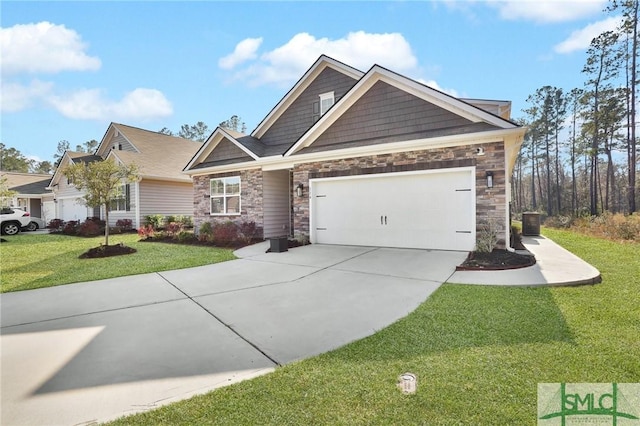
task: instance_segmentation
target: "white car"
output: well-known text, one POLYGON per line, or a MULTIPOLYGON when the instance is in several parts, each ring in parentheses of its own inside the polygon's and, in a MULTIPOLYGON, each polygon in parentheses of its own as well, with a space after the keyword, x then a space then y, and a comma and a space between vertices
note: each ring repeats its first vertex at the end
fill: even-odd
POLYGON ((14 235, 20 232, 23 227, 29 226, 31 219, 29 213, 19 209, 11 207, 3 207, 0 211, 0 230, 2 234, 9 235, 14 235))
POLYGON ((34 231, 38 229, 43 229, 47 226, 46 225, 42 219, 38 217, 33 216, 29 216, 30 218, 30 222, 27 226, 22 229, 24 231, 34 231))

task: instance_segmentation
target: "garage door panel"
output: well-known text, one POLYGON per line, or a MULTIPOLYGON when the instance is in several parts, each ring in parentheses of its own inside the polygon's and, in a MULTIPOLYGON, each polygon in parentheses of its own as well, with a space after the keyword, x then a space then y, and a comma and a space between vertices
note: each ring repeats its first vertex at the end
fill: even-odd
POLYGON ((473 169, 417 174, 374 175, 363 178, 352 178, 312 181, 312 230, 316 243, 337 244, 465 250, 473 250, 475 229, 474 193, 473 189, 474 179, 473 169))

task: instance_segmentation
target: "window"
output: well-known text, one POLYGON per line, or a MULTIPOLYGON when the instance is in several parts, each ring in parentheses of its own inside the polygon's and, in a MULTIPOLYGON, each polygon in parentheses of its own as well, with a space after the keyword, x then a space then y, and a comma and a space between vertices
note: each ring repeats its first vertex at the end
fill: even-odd
POLYGON ((239 175, 238 176, 212 179, 210 179, 210 191, 211 215, 240 215, 240 196, 241 188, 239 175))
POLYGON ((324 115, 328 110, 334 103, 334 91, 325 93, 319 95, 320 99, 320 115, 324 115))
POLYGON ((120 186, 117 198, 111 201, 110 207, 110 211, 130 211, 130 185, 124 184, 120 186))

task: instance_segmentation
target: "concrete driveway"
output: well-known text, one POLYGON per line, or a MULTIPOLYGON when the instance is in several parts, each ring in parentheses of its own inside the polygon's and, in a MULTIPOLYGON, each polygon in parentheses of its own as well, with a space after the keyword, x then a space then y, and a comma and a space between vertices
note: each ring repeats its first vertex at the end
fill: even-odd
POLYGON ((262 244, 237 251, 241 259, 208 266, 112 279, 1 295, 1 425, 74 425, 106 421, 123 415, 150 409, 225 385, 270 372, 277 366, 325 352, 374 333, 412 311, 445 281, 466 256, 465 252, 454 252, 315 245, 297 248, 285 253, 265 253, 266 245, 262 244))

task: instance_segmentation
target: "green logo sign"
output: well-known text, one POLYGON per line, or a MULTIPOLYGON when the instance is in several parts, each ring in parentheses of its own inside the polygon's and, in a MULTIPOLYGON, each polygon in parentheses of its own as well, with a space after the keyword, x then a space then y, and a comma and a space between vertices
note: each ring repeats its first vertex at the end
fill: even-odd
POLYGON ((538 424, 546 426, 559 425, 611 425, 615 426, 640 425, 640 383, 539 383, 538 388, 538 424))

